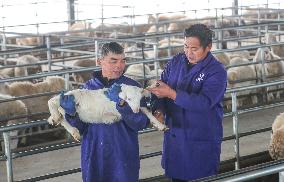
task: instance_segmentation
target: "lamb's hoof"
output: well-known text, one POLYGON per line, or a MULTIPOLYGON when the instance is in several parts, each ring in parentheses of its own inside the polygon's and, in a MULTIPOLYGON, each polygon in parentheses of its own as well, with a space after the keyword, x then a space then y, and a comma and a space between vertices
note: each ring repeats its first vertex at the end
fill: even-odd
POLYGON ((54 125, 54 121, 50 116, 47 120, 50 125, 54 125))
POLYGON ((167 125, 162 124, 158 125, 153 125, 154 127, 155 128, 159 131, 166 131, 170 129, 166 126, 167 125))
POLYGON ((163 128, 162 131, 164 131, 164 132, 170 129, 167 127, 163 128))
POLYGON ((74 128, 74 130, 71 135, 72 135, 72 136, 76 141, 80 142, 81 137, 80 136, 79 130, 76 128, 74 128))

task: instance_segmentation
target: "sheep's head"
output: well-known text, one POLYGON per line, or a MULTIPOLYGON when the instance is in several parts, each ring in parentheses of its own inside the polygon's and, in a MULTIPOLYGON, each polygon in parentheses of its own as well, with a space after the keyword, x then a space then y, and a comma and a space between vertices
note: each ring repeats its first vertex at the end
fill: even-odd
POLYGON ((258 49, 253 59, 253 62, 260 62, 262 61, 261 57, 262 59, 262 53, 263 55, 264 60, 268 61, 273 59, 271 52, 270 54, 270 49, 268 47, 264 47, 262 48, 258 48, 258 49))
POLYGON ((121 84, 121 93, 120 91, 119 96, 122 100, 126 101, 134 113, 138 113, 140 108, 140 101, 142 98, 142 97, 146 96, 146 97, 150 96, 150 92, 142 88, 136 87, 137 86, 132 86, 124 84, 121 84))

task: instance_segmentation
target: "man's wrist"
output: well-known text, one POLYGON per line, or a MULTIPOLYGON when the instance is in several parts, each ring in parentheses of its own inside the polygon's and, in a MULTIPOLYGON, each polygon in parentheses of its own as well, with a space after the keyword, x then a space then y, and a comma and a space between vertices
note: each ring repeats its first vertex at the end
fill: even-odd
POLYGON ((172 88, 169 96, 170 99, 175 100, 176 98, 177 93, 175 93, 177 92, 173 89, 172 88))

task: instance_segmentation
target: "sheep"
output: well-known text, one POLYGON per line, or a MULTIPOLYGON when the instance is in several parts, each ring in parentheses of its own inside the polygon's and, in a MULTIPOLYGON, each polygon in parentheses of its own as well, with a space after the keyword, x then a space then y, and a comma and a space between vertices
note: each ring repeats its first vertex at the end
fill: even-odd
MULTIPOLYGON (((283 61, 271 62, 274 60, 280 60, 280 57, 274 54, 266 47, 262 48, 258 48, 258 49, 253 59, 253 62, 262 62, 262 53, 265 62, 263 65, 260 63, 256 65, 257 75, 258 79, 260 79, 261 81, 271 81, 283 78, 284 68, 284 63, 283 61), (265 78, 265 80, 261 80, 263 79, 261 78, 265 78), (264 67, 262 70, 262 66, 264 67)), ((274 98, 279 99, 280 99, 281 90, 273 93, 271 91, 279 89, 283 89, 283 86, 279 85, 277 86, 272 86, 267 88, 267 98, 268 102, 272 101, 274 98)))
MULTIPOLYGON (((163 58, 173 56, 177 54, 178 53, 183 51, 184 39, 172 38, 170 40, 166 38, 161 40, 158 43, 158 58, 163 58)), ((155 57, 154 56, 154 51, 148 51, 146 52, 145 53, 146 57, 151 58, 155 57)), ((160 61, 159 64, 160 68, 163 69, 164 69, 167 62, 168 61, 160 61)))
POLYGON ((144 64, 144 66, 141 62, 140 64, 133 64, 128 66, 125 72, 125 76, 126 76, 135 80, 141 84, 142 86, 145 80, 144 79, 150 74, 150 70, 151 71, 149 66, 144 64))
POLYGON ((149 66, 145 64, 139 63, 141 64, 133 64, 128 66, 126 70, 124 75, 128 77, 133 79, 143 85, 147 87, 148 86, 154 85, 159 78, 163 70, 161 69, 155 70, 151 70, 149 66))
MULTIPOLYGON (((94 90, 79 89, 73 90, 66 93, 66 95, 74 95, 75 99, 76 106, 76 110, 80 118, 83 122, 90 123, 100 123, 109 124, 117 122, 121 119, 121 115, 116 109, 116 103, 109 100, 105 94, 106 88, 102 89, 94 90)), ((147 90, 134 86, 124 84, 120 84, 121 92, 119 93, 119 97, 129 104, 130 107, 134 113, 138 113, 140 109, 149 118, 153 126, 163 131, 167 129, 167 127, 158 121, 156 119, 147 108, 142 107, 140 108, 140 101, 142 97, 150 94, 147 90)), ((80 137, 79 131, 64 120, 63 116, 65 115, 64 109, 60 107, 60 97, 59 95, 52 98, 48 101, 49 110, 51 115, 48 119, 49 124, 60 124, 73 136, 75 140, 79 141, 80 137)))
MULTIPOLYGON (((75 82, 83 83, 90 79, 91 79, 93 71, 84 71, 86 72, 74 73, 73 72, 73 77, 75 82)), ((91 59, 81 59, 74 61, 73 66, 80 67, 91 67, 96 66, 96 61, 91 59)))
POLYGON ((36 65, 40 60, 37 58, 31 55, 24 55, 20 57, 19 57, 17 62, 16 65, 33 64, 35 64, 34 65, 22 67, 15 67, 15 76, 27 76, 33 74, 35 74, 42 71, 41 65, 36 65))
POLYGON ((13 77, 26 76, 33 74, 35 74, 42 71, 41 65, 36 65, 40 60, 37 58, 31 55, 24 55, 22 56, 17 58, 16 61, 16 65, 33 64, 35 65, 33 65, 20 67, 8 68, 4 68, 0 69, 0 74, 5 75, 9 77, 13 77))
POLYGON ((3 77, 14 77, 15 73, 15 72, 14 68, 1 68, 2 67, 4 66, 0 66, 0 73, 3 77))
MULTIPOLYGON (((271 46, 271 51, 276 55, 282 57, 284 57, 284 45, 274 45, 276 46, 271 46)), ((267 44, 271 44, 279 42, 276 40, 276 36, 270 33, 266 33, 265 36, 265 43, 267 44)))
MULTIPOLYGON (((24 81, 26 82, 14 82, 10 84, 4 83, 5 84, 0 84, 0 93, 9 95, 14 96, 22 96, 41 93, 58 91, 64 89, 65 83, 65 82, 64 78, 56 76, 51 76, 46 78, 43 82, 36 83, 34 84, 30 82, 24 81)), ((48 110, 47 102, 52 96, 48 95, 47 96, 43 96, 30 98, 26 99, 23 100, 28 109, 29 114, 34 114, 38 113, 45 112, 48 110)), ((32 120, 42 119, 45 118, 43 114, 39 115, 30 116, 29 119, 32 120)))
POLYGON ((136 59, 143 59, 143 55, 145 58, 145 52, 143 52, 144 50, 136 44, 135 45, 127 46, 125 46, 125 55, 127 58, 127 62, 136 61, 138 60, 136 59))
POLYGON ((89 22, 77 22, 73 24, 69 27, 69 31, 71 31, 65 35, 67 36, 80 36, 95 37, 95 33, 92 29, 92 24, 89 22), (86 31, 87 29, 87 33, 86 31))
MULTIPOLYGON (((246 66, 242 66, 232 67, 227 70, 228 84, 228 88, 233 88, 247 86, 256 84, 256 71, 254 65, 244 65, 246 66)), ((249 63, 249 60, 245 58, 236 57, 231 60, 231 63, 235 65, 249 63)), ((237 96, 243 96, 251 94, 255 94, 256 91, 252 90, 243 90, 245 91, 237 92, 237 96)), ((247 97, 243 97, 245 98, 238 98, 238 106, 243 106, 246 101, 248 101, 247 97)), ((256 95, 253 95, 248 97, 252 98, 251 99, 252 104, 257 104, 258 100, 256 95)), ((231 105, 231 101, 225 102, 226 109, 230 109, 231 105)), ((230 98, 229 94, 225 94, 225 98, 230 98)))
POLYGON ((224 66, 226 66, 230 64, 230 59, 227 53, 223 52, 218 52, 220 53, 213 53, 213 55, 217 60, 217 61, 221 62, 224 66))
MULTIPOLYGON (((26 118, 28 111, 26 106, 23 102, 19 100, 13 100, 15 101, 0 102, 0 113, 1 119, 0 126, 16 124, 25 122, 28 119, 26 118), (23 116, 22 118, 14 119, 11 118, 20 117, 18 116, 23 116), (3 121, 8 121, 4 123, 3 121)), ((11 145, 11 149, 13 149, 17 148, 18 140, 18 138, 14 138, 16 139, 12 139, 10 145, 11 145)), ((11 99, 14 97, 8 95, 2 94, 0 94, 0 100, 4 100, 11 99)), ((18 131, 16 130, 12 130, 14 131, 10 131, 10 136, 16 136, 18 135, 18 131)), ((23 142, 24 142, 24 140, 20 141, 23 142)))
POLYGON ((272 131, 270 143, 268 149, 270 155, 272 159, 283 159, 284 157, 284 113, 280 113, 275 119, 272 125, 272 131))
POLYGON ((31 46, 38 45, 42 42, 41 41, 40 37, 18 37, 20 38, 16 38, 16 44, 22 46, 31 46))
POLYGON ((173 20, 177 20, 188 19, 188 17, 184 14, 176 14, 168 16, 166 15, 160 15, 162 14, 158 15, 158 19, 156 19, 153 15, 149 15, 148 18, 148 24, 154 24, 158 22, 168 21, 173 20))
POLYGON ((226 53, 228 56, 230 60, 234 58, 235 57, 239 57, 243 58, 250 59, 250 52, 247 50, 243 50, 239 51, 229 52, 226 53))

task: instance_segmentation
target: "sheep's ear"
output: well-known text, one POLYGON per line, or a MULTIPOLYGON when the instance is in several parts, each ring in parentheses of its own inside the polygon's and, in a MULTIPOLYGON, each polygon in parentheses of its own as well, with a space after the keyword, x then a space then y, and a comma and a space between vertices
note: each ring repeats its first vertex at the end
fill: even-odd
POLYGON ((150 97, 151 96, 151 92, 146 89, 143 89, 142 92, 142 96, 146 97, 150 97))
POLYGON ((120 92, 119 94, 119 98, 123 99, 121 100, 126 100, 127 97, 125 93, 124 92, 120 92))

